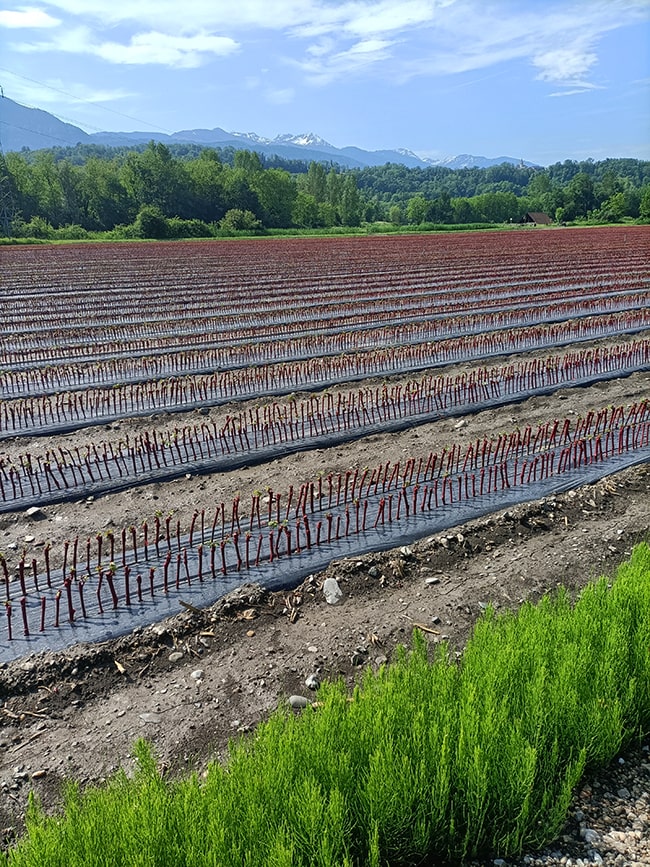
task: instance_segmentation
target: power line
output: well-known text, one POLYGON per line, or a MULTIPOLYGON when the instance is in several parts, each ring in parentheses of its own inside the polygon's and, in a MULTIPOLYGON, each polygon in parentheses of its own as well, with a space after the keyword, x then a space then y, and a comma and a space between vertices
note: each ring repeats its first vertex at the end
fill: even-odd
MULTIPOLYGON (((118 111, 99 104, 89 99, 85 99, 62 89, 54 87, 43 82, 17 73, 9 69, 0 66, 0 70, 21 79, 38 85, 52 91, 66 96, 84 104, 89 105, 110 113, 145 125, 167 134, 172 134, 169 130, 147 121, 118 111)), ((82 123, 79 121, 73 121, 76 123, 82 123)))
MULTIPOLYGON (((38 130, 34 130, 5 121, 0 118, 0 127, 4 126, 19 130, 43 137, 48 140, 59 142, 67 146, 71 146, 70 141, 64 139, 48 133, 44 133, 38 130)), ((0 152, 2 152, 1 139, 0 141, 0 152)))
MULTIPOLYGON (((9 237, 11 233, 11 229, 15 214, 15 209, 10 179, 6 164, 1 137, 0 138, 0 229, 5 237, 9 237)), ((4 90, 0 84, 0 110, 4 102, 4 90)))

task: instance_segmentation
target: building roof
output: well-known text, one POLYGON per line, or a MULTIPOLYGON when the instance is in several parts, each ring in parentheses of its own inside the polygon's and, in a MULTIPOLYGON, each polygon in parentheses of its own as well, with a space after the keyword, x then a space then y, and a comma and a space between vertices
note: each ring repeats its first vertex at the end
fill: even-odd
POLYGON ((546 213, 542 212, 527 212, 525 216, 525 220, 532 222, 548 225, 552 223, 551 219, 546 213))

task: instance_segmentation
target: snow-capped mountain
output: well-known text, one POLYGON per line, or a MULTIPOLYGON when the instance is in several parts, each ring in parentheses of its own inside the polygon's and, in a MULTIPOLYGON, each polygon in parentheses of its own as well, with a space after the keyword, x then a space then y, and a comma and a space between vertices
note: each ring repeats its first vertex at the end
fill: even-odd
POLYGON ((336 148, 317 134, 310 132, 296 135, 289 133, 276 136, 273 140, 269 140, 269 143, 281 143, 292 144, 305 147, 327 148, 336 150, 336 148))
POLYGON ((170 134, 143 131, 129 132, 103 132, 90 134, 71 124, 63 122, 48 112, 23 106, 6 97, 2 101, 2 144, 5 151, 18 151, 25 147, 36 150, 51 147, 70 146, 80 143, 114 146, 135 146, 153 140, 169 144, 190 143, 201 146, 255 150, 266 156, 276 155, 289 160, 326 162, 349 168, 360 168, 394 163, 414 167, 441 166, 454 169, 470 167, 485 167, 505 162, 530 166, 534 164, 510 157, 498 157, 493 159, 465 154, 437 160, 404 148, 370 151, 352 146, 338 148, 313 132, 296 134, 286 133, 270 139, 253 132, 229 132, 221 128, 184 130, 170 134))
POLYGON ((228 134, 234 137, 244 139, 261 144, 266 144, 270 143, 270 140, 257 134, 253 132, 248 132, 246 133, 233 131, 228 134))
POLYGON ((532 167, 536 167, 534 163, 520 159, 505 156, 493 158, 489 158, 467 154, 456 155, 435 160, 422 157, 430 164, 454 169, 471 168, 485 168, 504 163, 510 163, 532 167))

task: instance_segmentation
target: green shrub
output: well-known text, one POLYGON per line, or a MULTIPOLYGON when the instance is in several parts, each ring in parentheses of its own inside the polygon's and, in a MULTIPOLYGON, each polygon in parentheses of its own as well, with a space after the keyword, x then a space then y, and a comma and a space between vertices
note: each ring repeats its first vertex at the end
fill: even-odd
POLYGON ((572 792, 585 767, 604 764, 636 736, 650 728, 650 547, 639 545, 611 586, 604 578, 587 586, 573 606, 564 590, 512 613, 496 614, 490 607, 477 625, 459 662, 451 659, 446 644, 437 645, 429 662, 425 637, 415 631, 411 651, 399 650, 394 662, 375 673, 368 670, 349 698, 341 681, 321 686, 318 708, 296 715, 282 707, 249 738, 232 743, 227 763, 210 765, 206 777, 164 783, 145 744, 136 745, 139 769, 132 781, 121 771, 107 787, 80 794, 74 786, 67 791, 62 818, 46 818, 33 801, 27 819, 27 836, 8 856, 9 867, 93 867, 101 865, 245 865, 252 867, 315 865, 410 865, 491 855, 507 856, 548 843, 562 827, 572 792))
POLYGON ((51 236, 53 240, 87 240, 90 236, 89 232, 83 227, 77 224, 72 224, 58 228, 53 231, 51 236))
POLYGON ((226 235, 233 234, 240 232, 255 232, 263 228, 261 222, 252 211, 239 209, 229 209, 219 223, 220 234, 226 235))
POLYGON ((133 224, 134 237, 152 239, 163 239, 168 237, 168 221, 158 206, 143 205, 140 209, 133 224))

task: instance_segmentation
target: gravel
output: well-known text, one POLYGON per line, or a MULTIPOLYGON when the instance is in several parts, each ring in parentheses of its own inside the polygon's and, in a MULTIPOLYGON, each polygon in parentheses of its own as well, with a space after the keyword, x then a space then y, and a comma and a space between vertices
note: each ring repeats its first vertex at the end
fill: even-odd
POLYGON ((618 867, 650 867, 650 743, 644 742, 616 759, 609 767, 595 774, 586 776, 582 786, 573 799, 567 822, 559 837, 543 851, 514 858, 497 858, 472 864, 495 867, 580 867, 593 864, 614 865, 618 867))

